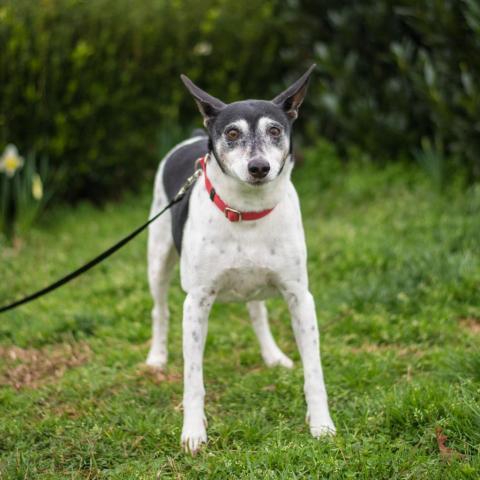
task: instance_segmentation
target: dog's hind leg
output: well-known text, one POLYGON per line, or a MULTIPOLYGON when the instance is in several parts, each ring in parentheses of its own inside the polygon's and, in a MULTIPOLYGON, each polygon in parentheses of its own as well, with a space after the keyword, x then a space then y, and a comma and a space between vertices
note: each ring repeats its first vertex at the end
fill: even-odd
POLYGON ((280 349, 273 338, 269 325, 267 311, 265 302, 261 301, 252 301, 247 303, 247 308, 249 312, 254 330, 259 341, 262 356, 267 366, 283 366, 287 368, 293 368, 293 361, 285 355, 280 349))
MULTIPOLYGON (((171 215, 169 210, 149 227, 148 245, 148 277, 150 290, 154 303, 152 311, 152 341, 146 364, 153 367, 162 368, 166 366, 168 354, 167 342, 169 317, 168 300, 168 288, 176 261, 178 257, 175 249, 171 232, 171 215)), ((160 191, 152 206, 151 214, 157 213, 166 200, 160 191)))

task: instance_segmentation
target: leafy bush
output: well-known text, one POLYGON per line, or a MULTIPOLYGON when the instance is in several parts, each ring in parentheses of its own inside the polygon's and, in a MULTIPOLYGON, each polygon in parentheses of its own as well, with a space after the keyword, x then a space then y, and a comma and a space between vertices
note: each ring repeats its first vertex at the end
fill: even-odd
POLYGON ((277 52, 286 41, 274 13, 280 2, 272 0, 254 0, 243 3, 224 0, 183 1, 149 0, 131 2, 127 0, 46 0, 35 2, 28 0, 9 0, 0 7, 0 86, 0 140, 17 144, 22 149, 48 153, 52 167, 67 164, 62 194, 67 198, 88 197, 98 200, 123 188, 137 185, 149 168, 153 169, 158 161, 158 133, 181 124, 185 130, 199 120, 193 102, 179 80, 180 73, 185 72, 215 94, 227 100, 239 99, 240 95, 256 95, 267 94, 272 82, 280 89, 284 65, 278 61, 277 52))
POLYGON ((429 158, 427 170, 434 166, 434 177, 447 176, 463 164, 471 179, 480 178, 480 65, 480 4, 475 0, 391 0, 355 2, 343 2, 300 0, 297 21, 298 29, 302 28, 304 41, 297 44, 298 54, 314 50, 322 76, 315 100, 316 122, 310 127, 332 139, 345 151, 351 143, 369 152, 377 159, 388 159, 406 155, 421 159, 429 158), (440 160, 451 158, 448 168, 440 160), (432 145, 434 145, 436 159, 432 161, 432 145))

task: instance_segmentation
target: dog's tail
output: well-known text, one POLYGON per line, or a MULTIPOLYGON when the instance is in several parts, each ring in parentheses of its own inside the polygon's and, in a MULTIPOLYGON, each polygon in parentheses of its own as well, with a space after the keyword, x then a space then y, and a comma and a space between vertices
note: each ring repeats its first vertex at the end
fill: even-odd
POLYGON ((202 136, 200 137, 206 137, 208 136, 205 130, 201 128, 196 128, 198 129, 194 129, 191 133, 190 138, 202 136))

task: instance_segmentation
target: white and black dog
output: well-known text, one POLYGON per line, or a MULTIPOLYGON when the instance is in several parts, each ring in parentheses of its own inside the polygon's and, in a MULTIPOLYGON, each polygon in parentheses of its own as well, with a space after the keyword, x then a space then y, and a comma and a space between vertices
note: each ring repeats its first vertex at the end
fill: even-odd
POLYGON ((314 300, 309 290, 306 262, 306 247, 298 197, 290 178, 294 163, 292 155, 292 126, 305 95, 309 78, 315 66, 311 65, 309 70, 286 90, 271 101, 249 100, 226 104, 203 91, 185 76, 180 77, 200 108, 206 130, 181 143, 168 153, 161 163, 156 177, 151 215, 155 214, 171 200, 188 177, 198 168, 202 167, 202 175, 181 202, 150 226, 148 244, 148 266, 149 284, 154 301, 152 345, 147 360, 148 365, 161 368, 166 367, 168 320, 167 290, 175 262, 180 258, 181 285, 187 295, 183 307, 184 419, 181 441, 185 450, 194 453, 207 439, 204 407, 203 356, 209 313, 214 302, 245 301, 267 366, 278 365, 291 368, 293 363, 278 347, 270 332, 264 300, 280 293, 287 302, 292 318, 293 329, 304 367, 304 389, 307 405, 307 417, 312 435, 316 437, 336 431, 329 413, 320 357, 319 337, 314 300))

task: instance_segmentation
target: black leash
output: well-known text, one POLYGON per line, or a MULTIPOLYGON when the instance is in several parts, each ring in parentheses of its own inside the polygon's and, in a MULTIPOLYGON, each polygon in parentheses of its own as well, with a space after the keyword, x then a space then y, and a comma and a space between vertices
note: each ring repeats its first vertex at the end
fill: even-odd
POLYGON ((165 212, 182 199, 201 173, 201 170, 196 170, 186 181, 180 189, 176 196, 159 212, 142 225, 126 236, 109 248, 79 268, 70 273, 46 287, 39 290, 19 300, 15 301, 0 308, 0 314, 32 301, 64 285, 92 268, 113 254, 138 235, 165 212))

